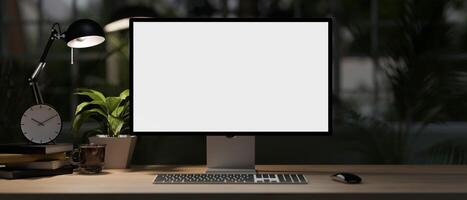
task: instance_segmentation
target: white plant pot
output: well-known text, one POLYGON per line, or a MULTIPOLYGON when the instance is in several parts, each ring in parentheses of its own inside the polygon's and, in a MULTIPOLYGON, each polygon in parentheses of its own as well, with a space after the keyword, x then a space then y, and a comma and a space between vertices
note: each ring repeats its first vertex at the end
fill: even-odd
POLYGON ((105 161, 104 168, 109 169, 122 169, 127 168, 130 164, 132 157, 137 138, 136 136, 122 135, 119 137, 109 137, 105 135, 97 135, 89 138, 90 143, 101 144, 106 144, 105 151, 105 161))

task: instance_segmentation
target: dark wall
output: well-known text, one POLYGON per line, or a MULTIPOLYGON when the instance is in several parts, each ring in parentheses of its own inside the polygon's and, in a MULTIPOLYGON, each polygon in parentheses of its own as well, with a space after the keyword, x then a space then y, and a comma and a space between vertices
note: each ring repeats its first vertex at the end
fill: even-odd
MULTIPOLYGON (((407 136, 398 136, 398 138, 407 138, 402 140, 397 140, 408 144, 409 148, 404 150, 393 144, 396 139, 391 136, 384 135, 375 129, 368 132, 364 129, 352 130, 345 128, 334 128, 335 132, 329 136, 256 136, 256 164, 404 164, 446 164, 451 163, 461 164, 460 160, 464 154, 457 153, 464 150, 466 146, 456 145, 456 142, 467 141, 467 123, 444 123, 428 125, 422 134, 411 133, 407 136), (443 152, 443 146, 448 148, 448 153, 443 152), (404 158, 398 161, 400 157, 404 158)), ((205 136, 139 136, 133 159, 133 164, 206 164, 206 143, 205 136)))
MULTIPOLYGON (((361 159, 359 159, 357 154, 350 152, 346 153, 343 148, 338 146, 339 141, 334 136, 256 136, 256 164, 277 164, 286 163, 295 164, 318 163, 362 163, 361 159)), ((206 143, 205 136, 139 136, 134 155, 133 162, 135 164, 205 164, 206 160, 206 143)))

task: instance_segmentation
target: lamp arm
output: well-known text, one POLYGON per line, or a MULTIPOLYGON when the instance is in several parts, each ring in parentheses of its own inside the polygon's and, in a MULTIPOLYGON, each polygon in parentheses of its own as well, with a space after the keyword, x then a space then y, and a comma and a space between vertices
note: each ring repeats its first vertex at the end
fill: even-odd
POLYGON ((61 34, 53 28, 52 27, 51 33, 48 40, 44 50, 40 58, 39 63, 40 63, 36 68, 30 78, 32 80, 37 80, 38 76, 45 66, 45 61, 49 51, 54 41, 61 38, 60 36, 61 34))
POLYGON ((48 52, 54 41, 54 40, 59 39, 56 36, 58 32, 54 28, 53 30, 52 28, 51 33, 48 40, 44 50, 43 51, 43 52, 40 58, 40 62, 45 62, 45 60, 48 54, 48 52))
POLYGON ((48 52, 52 45, 55 40, 64 38, 64 34, 61 33, 54 28, 56 24, 54 24, 51 30, 51 33, 49 37, 45 48, 40 58, 39 64, 35 69, 33 73, 29 79, 28 78, 28 82, 32 89, 37 104, 42 104, 44 103, 40 89, 38 85, 38 79, 40 74, 45 67, 46 63, 46 58, 48 54, 48 52))

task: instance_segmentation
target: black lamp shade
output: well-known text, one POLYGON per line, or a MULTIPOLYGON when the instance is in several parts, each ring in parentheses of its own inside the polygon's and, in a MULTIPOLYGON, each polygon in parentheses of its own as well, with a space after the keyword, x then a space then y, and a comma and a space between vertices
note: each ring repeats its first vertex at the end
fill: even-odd
POLYGON ((65 33, 65 40, 68 46, 72 48, 85 48, 97 45, 105 41, 104 32, 101 26, 96 22, 92 20, 88 19, 81 19, 74 22, 70 25, 65 33))

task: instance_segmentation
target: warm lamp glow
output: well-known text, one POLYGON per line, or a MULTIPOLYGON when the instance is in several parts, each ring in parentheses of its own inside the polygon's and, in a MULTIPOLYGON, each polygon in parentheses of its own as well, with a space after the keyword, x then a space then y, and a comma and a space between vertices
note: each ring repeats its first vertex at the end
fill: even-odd
POLYGON ((121 30, 128 29, 129 27, 129 18, 124 18, 110 23, 105 26, 104 29, 105 32, 113 32, 121 30))
POLYGON ((130 18, 156 17, 157 16, 153 9, 147 7, 141 6, 125 6, 116 11, 111 18, 108 24, 104 27, 104 31, 107 32, 115 32, 117 31, 129 29, 129 24, 130 18))
POLYGON ((94 35, 92 36, 85 36, 76 38, 68 42, 67 45, 68 46, 72 48, 85 48, 93 46, 100 44, 105 41, 105 38, 101 36, 94 35))

